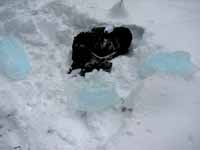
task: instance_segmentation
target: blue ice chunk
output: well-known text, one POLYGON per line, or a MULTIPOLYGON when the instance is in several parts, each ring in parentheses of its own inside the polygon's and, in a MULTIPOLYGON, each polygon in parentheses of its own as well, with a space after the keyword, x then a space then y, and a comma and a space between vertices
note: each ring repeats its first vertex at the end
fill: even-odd
POLYGON ((89 80, 91 81, 85 81, 81 83, 79 87, 75 87, 77 88, 75 94, 76 94, 71 101, 72 101, 73 104, 72 104, 75 109, 81 111, 91 112, 100 111, 107 109, 119 103, 121 99, 120 98, 115 89, 114 86, 108 84, 103 81, 93 80, 89 80))
POLYGON ((30 66, 27 56, 24 49, 20 44, 19 42, 12 38, 7 38, 0 40, 0 73, 4 74, 5 75, 9 78, 11 79, 18 80, 25 79, 25 78, 29 72, 31 67, 30 66))
POLYGON ((139 72, 139 76, 142 78, 148 77, 156 72, 161 73, 177 75, 183 76, 188 75, 193 71, 193 65, 190 59, 190 54, 186 52, 182 51, 178 51, 174 52, 160 52, 152 55, 148 57, 147 58, 144 62, 140 68, 139 72))

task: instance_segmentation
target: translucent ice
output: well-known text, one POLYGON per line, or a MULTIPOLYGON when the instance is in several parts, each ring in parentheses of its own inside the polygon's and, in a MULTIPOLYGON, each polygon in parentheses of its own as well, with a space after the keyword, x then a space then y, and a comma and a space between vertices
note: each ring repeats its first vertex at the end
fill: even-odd
POLYGON ((12 38, 6 38, 1 40, 0 41, 0 68, 1 72, 0 73, 2 73, 8 77, 12 79, 17 80, 24 79, 27 75, 30 70, 30 65, 26 54, 22 46, 19 45, 21 44, 14 39, 12 38))
MULTIPOLYGON (((76 110, 83 111, 91 112, 96 111, 100 111, 111 107, 115 105, 120 102, 120 98, 115 89, 113 85, 108 83, 104 80, 100 79, 93 79, 89 78, 91 79, 82 79, 74 88, 72 84, 76 84, 78 82, 70 84, 70 90, 74 90, 73 91, 73 93, 70 102, 71 100, 71 104, 76 110)), ((71 91, 69 92, 72 93, 71 91)))
POLYGON ((190 54, 186 52, 182 51, 177 51, 175 52, 160 52, 147 57, 140 68, 139 72, 139 76, 142 78, 148 77, 149 76, 156 72, 161 73, 171 74, 184 76, 187 75, 188 75, 193 72, 193 65, 190 59, 190 54))

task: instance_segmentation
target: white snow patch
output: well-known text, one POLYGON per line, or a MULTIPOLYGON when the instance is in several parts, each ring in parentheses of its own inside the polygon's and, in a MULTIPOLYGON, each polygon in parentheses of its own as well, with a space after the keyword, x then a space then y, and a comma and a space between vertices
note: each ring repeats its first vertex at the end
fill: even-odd
POLYGON ((10 0, 0 1, 0 37, 8 34, 14 36, 22 41, 27 53, 33 70, 26 80, 14 82, 9 81, 0 75, 0 149, 5 150, 15 149, 26 150, 100 150, 104 149, 113 150, 119 150, 123 149, 130 150, 136 149, 143 150, 151 149, 160 150, 170 149, 175 150, 197 150, 200 148, 199 141, 200 137, 199 126, 200 121, 198 116, 200 104, 199 97, 199 88, 200 84, 198 71, 192 78, 185 79, 171 76, 155 75, 142 81, 137 76, 138 64, 144 59, 146 55, 163 48, 171 51, 183 50, 191 54, 192 61, 198 66, 200 65, 199 48, 200 4, 198 0, 176 0, 172 1, 164 0, 144 0, 138 1, 128 0, 124 0, 124 6, 128 14, 128 17, 116 18, 110 18, 108 15, 111 7, 119 1, 111 0, 104 1, 94 0, 64 0, 60 1, 52 0, 39 1, 15 0, 15 2, 10 0), (117 92, 123 98, 127 100, 123 105, 129 106, 133 106, 133 110, 132 114, 126 112, 122 114, 118 106, 102 112, 90 113, 86 114, 81 112, 71 111, 67 103, 72 93, 66 90, 66 86, 71 80, 70 76, 66 75, 69 58, 73 36, 83 30, 87 30, 93 25, 98 25, 105 23, 118 25, 125 24, 136 24, 145 27, 146 31, 143 41, 135 51, 133 56, 124 56, 113 60, 113 69, 112 74, 102 73, 102 77, 115 83, 117 92))

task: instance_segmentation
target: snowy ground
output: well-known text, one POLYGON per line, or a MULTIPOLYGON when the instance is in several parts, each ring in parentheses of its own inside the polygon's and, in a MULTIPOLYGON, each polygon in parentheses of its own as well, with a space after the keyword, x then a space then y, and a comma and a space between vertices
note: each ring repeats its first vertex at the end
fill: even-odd
MULTIPOLYGON (((125 0, 125 6, 128 13, 128 17, 118 18, 113 18, 109 16, 109 9, 118 1, 112 0, 103 1, 97 0, 65 0, 61 1, 53 0, 0 0, 0 38, 10 35, 20 39, 24 45, 32 66, 32 71, 26 80, 20 81, 12 81, 1 75, 0 80, 1 87, 0 88, 0 150, 78 150, 120 150, 124 149, 129 150, 200 150, 200 119, 198 115, 200 112, 200 73, 198 72, 187 78, 157 74, 143 80, 137 78, 137 72, 138 64, 146 55, 155 51, 175 51, 180 50, 190 52, 193 63, 200 68, 200 46, 199 42, 200 36, 200 1, 196 0, 125 0), (73 36, 81 30, 100 23, 127 24, 136 24, 145 28, 145 34, 143 42, 135 51, 135 54, 130 57, 124 56, 113 61, 114 65, 113 71, 111 75, 102 72, 98 73, 104 78, 110 80, 115 83, 119 94, 127 99, 127 103, 133 105, 133 113, 121 113, 120 109, 116 108, 112 108, 104 112, 92 113, 85 115, 74 111, 70 107, 68 101, 71 95, 71 78, 66 73, 70 63, 70 53, 73 36)), ((72 79, 79 84, 78 81, 84 79, 72 79)))

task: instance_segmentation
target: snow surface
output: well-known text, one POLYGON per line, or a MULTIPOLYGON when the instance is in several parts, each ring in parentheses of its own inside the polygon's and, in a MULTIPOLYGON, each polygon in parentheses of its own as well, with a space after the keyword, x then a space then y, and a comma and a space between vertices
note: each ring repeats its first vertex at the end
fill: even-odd
POLYGON ((199 42, 200 36, 200 1, 198 0, 124 0, 123 11, 127 11, 127 16, 118 18, 110 16, 113 6, 116 7, 119 1, 111 0, 104 1, 94 0, 64 0, 60 1, 56 0, 0 0, 0 37, 8 36, 12 36, 18 39, 23 43, 32 67, 32 71, 26 80, 18 81, 11 81, 3 76, 0 76, 0 125, 0 150, 79 150, 196 150, 200 150, 200 119, 198 115, 200 112, 200 73, 198 72, 187 78, 183 78, 175 76, 156 74, 143 80, 138 79, 137 73, 139 64, 149 55, 157 51, 185 51, 189 53, 194 64, 199 68, 200 64, 200 46, 199 42), (72 81, 78 84, 83 78, 73 78, 66 73, 70 63, 71 46, 74 35, 83 30, 87 30, 93 25, 105 24, 104 23, 117 25, 124 24, 135 24, 144 27, 146 32, 143 41, 135 50, 132 56, 123 56, 113 60, 113 70, 111 74, 103 72, 93 72, 86 77, 93 80, 92 76, 96 74, 100 74, 101 78, 115 84, 117 92, 124 100, 124 105, 133 106, 133 112, 121 112, 119 106, 110 109, 102 112, 85 113, 74 110, 69 104, 69 100, 72 96, 70 92, 71 88, 70 82, 72 81))

